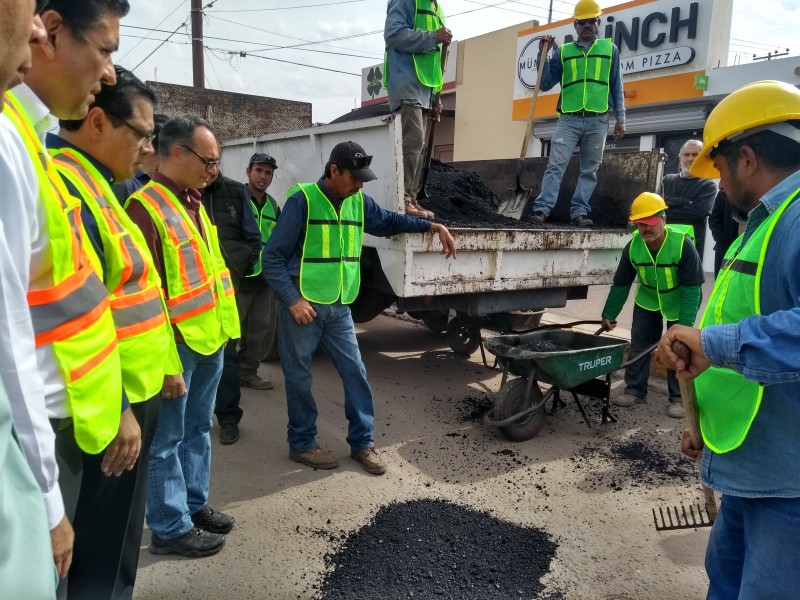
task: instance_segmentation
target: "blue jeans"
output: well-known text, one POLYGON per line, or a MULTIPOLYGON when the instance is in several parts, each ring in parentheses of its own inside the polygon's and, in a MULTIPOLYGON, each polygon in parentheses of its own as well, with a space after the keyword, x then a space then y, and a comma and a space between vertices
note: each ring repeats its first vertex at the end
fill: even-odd
POLYGON ((192 528, 191 516, 207 504, 211 461, 210 432, 217 388, 222 370, 224 346, 207 356, 196 353, 184 344, 178 343, 177 348, 182 364, 187 393, 176 399, 166 399, 162 402, 156 431, 150 447, 147 499, 147 523, 152 532, 162 539, 172 539, 182 536, 192 528))
POLYGON ((591 210, 589 202, 597 182, 597 172, 601 164, 606 139, 608 135, 609 114, 602 115, 586 117, 567 115, 562 115, 557 122, 551 143, 550 156, 543 180, 541 192, 535 201, 533 211, 549 214, 557 202, 562 179, 571 157, 576 147, 580 146, 580 173, 572 200, 570 212, 571 218, 588 215, 591 210))
POLYGON ((800 498, 747 498, 723 495, 717 519, 714 524, 708 546, 705 563, 710 582, 707 600, 784 600, 797 597, 800 593, 800 571, 797 567, 797 558, 800 554, 800 498))
POLYGON ((347 441, 353 451, 357 451, 373 446, 374 420, 373 398, 359 350, 349 306, 338 303, 327 305, 311 304, 317 314, 312 323, 305 325, 297 324, 285 302, 278 301, 278 328, 280 361, 285 381, 288 412, 288 444, 291 452, 304 452, 317 446, 317 408, 312 392, 311 366, 314 353, 320 345, 329 357, 343 381, 345 415, 349 423, 347 441))

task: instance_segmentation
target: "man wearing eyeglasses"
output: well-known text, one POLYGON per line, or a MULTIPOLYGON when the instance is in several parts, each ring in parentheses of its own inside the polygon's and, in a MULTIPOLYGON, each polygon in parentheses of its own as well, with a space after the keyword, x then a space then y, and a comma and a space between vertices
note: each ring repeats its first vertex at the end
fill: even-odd
POLYGON ((151 181, 129 198, 126 208, 133 221, 141 228, 160 276, 183 370, 186 393, 163 401, 149 457, 149 485, 147 493, 147 523, 152 533, 150 551, 157 554, 177 553, 189 557, 207 556, 218 552, 225 543, 225 535, 234 525, 233 518, 208 506, 211 452, 210 432, 217 388, 223 366, 223 349, 227 340, 239 338, 239 323, 231 278, 220 251, 216 231, 201 203, 199 189, 204 188, 219 167, 220 149, 211 125, 204 119, 191 115, 180 115, 166 122, 159 134, 160 164, 151 181))
POLYGON ((125 68, 115 66, 116 83, 103 85, 90 106, 88 114, 81 120, 61 120, 59 135, 48 134, 46 145, 70 195, 81 200, 81 221, 98 258, 99 272, 108 290, 117 334, 122 370, 122 382, 130 407, 123 415, 123 419, 134 418, 141 431, 141 459, 128 470, 120 469, 107 477, 101 472, 102 456, 81 453, 84 472, 75 516, 76 550, 68 587, 71 597, 112 597, 123 590, 133 590, 138 562, 144 517, 148 451, 156 426, 161 397, 179 397, 185 389, 181 367, 161 291, 161 283, 141 233, 124 211, 111 188, 111 183, 131 178, 145 156, 152 154, 153 109, 155 97, 150 89, 125 68))
POLYGON ((580 145, 580 172, 570 209, 571 223, 579 227, 592 227, 590 199, 597 182, 597 172, 602 161, 606 139, 608 135, 609 109, 613 107, 616 117, 613 133, 614 140, 622 139, 626 129, 623 85, 618 48, 607 38, 598 39, 601 10, 597 0, 581 0, 576 4, 574 13, 577 41, 564 44, 559 52, 553 36, 545 35, 540 42, 540 54, 545 40, 554 50, 552 58, 544 60, 540 89, 545 92, 560 83, 561 91, 557 104, 558 120, 552 139, 549 159, 539 196, 526 207, 523 218, 535 223, 544 223, 557 202, 561 181, 573 152, 580 145))
POLYGON ((437 234, 447 259, 456 255, 454 240, 445 226, 418 218, 385 210, 361 191, 364 183, 377 179, 370 167, 372 157, 356 142, 342 142, 333 148, 322 177, 315 183, 300 183, 289 190, 289 197, 265 248, 264 269, 268 283, 278 297, 279 355, 284 376, 289 417, 288 438, 291 460, 314 468, 333 469, 340 464, 336 456, 318 446, 316 425, 317 407, 312 391, 311 363, 316 348, 323 347, 343 381, 345 415, 349 422, 347 440, 352 458, 360 463, 369 474, 381 475, 387 467, 374 448, 374 408, 372 394, 358 347, 349 304, 355 300, 360 287, 360 258, 364 233, 385 237, 407 232, 432 232, 437 234))

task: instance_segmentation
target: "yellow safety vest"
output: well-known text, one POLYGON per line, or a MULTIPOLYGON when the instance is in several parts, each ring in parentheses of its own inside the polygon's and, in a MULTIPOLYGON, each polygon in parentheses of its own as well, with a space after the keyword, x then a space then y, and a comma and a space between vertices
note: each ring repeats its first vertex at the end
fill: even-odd
POLYGON ((8 92, 5 97, 5 112, 21 136, 35 170, 39 186, 39 199, 44 207, 51 254, 53 283, 51 287, 29 290, 28 297, 37 348, 50 345, 64 379, 69 412, 72 418, 76 442, 85 453, 94 454, 102 452, 115 437, 119 429, 122 393, 121 367, 117 338, 106 288, 98 276, 99 260, 85 237, 80 218, 80 201, 69 194, 46 151, 13 93, 8 92))
POLYGON ((586 53, 575 42, 561 46, 560 56, 562 61, 561 102, 561 113, 569 113, 584 110, 604 114, 609 108, 610 73, 613 55, 613 44, 610 38, 602 38, 596 40, 586 53))
POLYGON ((202 205, 197 208, 205 239, 176 196, 161 184, 152 181, 128 198, 128 204, 134 199, 138 200, 152 218, 161 240, 166 280, 165 296, 170 322, 177 327, 189 348, 202 355, 214 354, 229 338, 240 338, 240 327, 231 278, 220 251, 216 228, 210 221, 202 205))
POLYGON ((94 216, 102 239, 104 259, 104 278, 110 297, 110 304, 117 332, 121 359, 123 387, 131 403, 146 401, 159 393, 163 386, 164 375, 182 374, 182 368, 175 344, 172 329, 168 322, 166 307, 161 289, 161 282, 141 231, 122 208, 108 183, 86 157, 75 149, 66 148, 51 151, 57 170, 73 184, 94 216))

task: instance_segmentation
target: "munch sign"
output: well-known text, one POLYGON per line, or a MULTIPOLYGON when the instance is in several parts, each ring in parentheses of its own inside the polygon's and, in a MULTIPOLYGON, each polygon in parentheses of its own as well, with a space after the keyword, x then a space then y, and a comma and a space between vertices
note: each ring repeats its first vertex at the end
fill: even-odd
MULTIPOLYGON (((611 38, 619 49, 623 74, 629 74, 689 64, 695 60, 701 2, 674 0, 670 2, 654 2, 629 9, 604 14, 600 18, 599 36, 611 38)), ((538 65, 538 53, 539 41, 543 35, 554 35, 559 46, 574 41, 575 30, 571 21, 546 30, 539 30, 533 36, 521 38, 518 43, 517 78, 525 88, 534 89, 538 65)))

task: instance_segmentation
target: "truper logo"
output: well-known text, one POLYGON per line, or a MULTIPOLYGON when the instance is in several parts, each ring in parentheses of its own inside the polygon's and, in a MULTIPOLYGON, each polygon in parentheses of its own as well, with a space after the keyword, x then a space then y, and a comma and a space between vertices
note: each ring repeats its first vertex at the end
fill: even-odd
POLYGON ((605 356, 596 358, 596 359, 579 363, 579 371, 586 371, 609 365, 611 364, 612 357, 609 355, 605 356))

